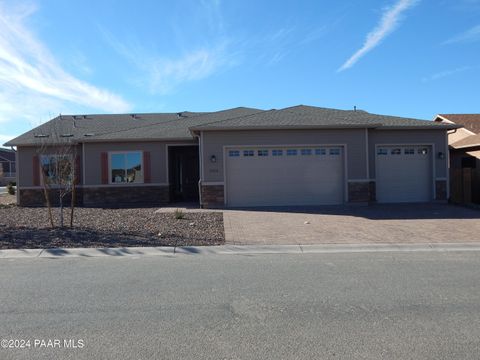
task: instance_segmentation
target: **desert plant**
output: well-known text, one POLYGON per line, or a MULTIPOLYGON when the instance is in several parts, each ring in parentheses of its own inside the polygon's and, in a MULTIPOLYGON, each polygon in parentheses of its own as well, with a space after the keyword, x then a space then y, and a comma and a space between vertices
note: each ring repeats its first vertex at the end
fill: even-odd
POLYGON ((183 211, 179 209, 176 209, 174 213, 175 219, 184 219, 185 217, 185 215, 183 211))
POLYGON ((64 226, 64 203, 68 198, 69 194, 71 198, 70 211, 70 227, 73 227, 74 211, 75 205, 76 185, 78 184, 77 161, 78 156, 76 144, 70 136, 63 135, 63 130, 53 127, 38 152, 39 157, 44 194, 48 210, 49 218, 51 226, 54 227, 50 197, 50 193, 55 193, 58 197, 59 209, 60 227, 64 226))
POLYGON ((11 184, 13 183, 9 183, 7 186, 7 190, 8 194, 13 195, 15 195, 15 187, 11 184))

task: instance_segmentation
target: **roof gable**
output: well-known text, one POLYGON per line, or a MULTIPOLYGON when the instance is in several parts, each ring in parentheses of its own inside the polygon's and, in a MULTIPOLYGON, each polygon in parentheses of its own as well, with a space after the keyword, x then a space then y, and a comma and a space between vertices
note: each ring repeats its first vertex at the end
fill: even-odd
POLYGON ((480 134, 480 114, 439 114, 439 116, 452 122, 456 124, 463 125, 467 129, 471 131, 476 134, 480 134))

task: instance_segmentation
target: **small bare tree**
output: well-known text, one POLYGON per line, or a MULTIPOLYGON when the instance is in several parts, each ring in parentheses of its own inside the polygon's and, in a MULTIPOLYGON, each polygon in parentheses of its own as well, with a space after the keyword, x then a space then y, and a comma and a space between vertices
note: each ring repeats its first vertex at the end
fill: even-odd
POLYGON ((52 126, 49 134, 42 134, 44 140, 38 151, 44 196, 48 210, 50 225, 54 227, 51 198, 52 195, 57 196, 59 207, 59 217, 60 227, 64 227, 64 207, 69 195, 71 196, 70 207, 70 227, 73 227, 77 177, 76 158, 77 160, 77 148, 75 144, 72 140, 71 134, 60 132, 57 127, 52 126))

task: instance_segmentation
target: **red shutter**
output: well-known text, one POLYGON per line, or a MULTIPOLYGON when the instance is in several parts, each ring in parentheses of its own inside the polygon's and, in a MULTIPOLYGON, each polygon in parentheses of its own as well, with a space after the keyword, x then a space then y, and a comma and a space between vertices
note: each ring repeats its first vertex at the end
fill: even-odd
POLYGON ((150 152, 146 151, 144 151, 143 154, 143 162, 144 170, 143 168, 144 174, 144 183, 151 183, 151 167, 150 152))
POLYGON ((104 152, 102 152, 101 155, 101 176, 102 184, 107 184, 109 183, 108 178, 109 178, 108 173, 108 153, 104 152))
POLYGON ((81 180, 81 165, 80 156, 76 156, 75 159, 75 165, 74 163, 75 169, 75 184, 80 184, 81 180))
POLYGON ((40 184, 40 168, 39 157, 38 155, 34 155, 32 159, 32 169, 33 175, 32 173, 33 181, 33 185, 35 186, 39 186, 40 184))

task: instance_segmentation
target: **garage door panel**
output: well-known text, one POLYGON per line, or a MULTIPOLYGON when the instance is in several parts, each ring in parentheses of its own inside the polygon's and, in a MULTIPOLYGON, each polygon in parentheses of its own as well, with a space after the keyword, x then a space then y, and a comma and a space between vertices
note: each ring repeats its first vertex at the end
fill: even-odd
POLYGON ((274 148, 282 151, 282 156, 272 156, 272 149, 268 149, 268 156, 257 156, 259 148, 255 148, 255 156, 243 156, 243 152, 237 157, 226 156, 227 200, 229 206, 256 206, 338 204, 343 202, 343 186, 344 182, 343 157, 341 153, 335 156, 325 155, 315 155, 315 148, 311 148, 297 148, 297 155, 287 156, 287 150, 292 148, 274 148), (310 149, 312 155, 301 155, 301 149, 310 149))
POLYGON ((377 201, 386 203, 391 202, 426 202, 432 200, 432 172, 431 147, 427 146, 382 146, 377 149, 376 160, 376 183, 377 201))

